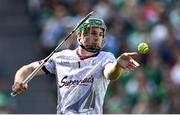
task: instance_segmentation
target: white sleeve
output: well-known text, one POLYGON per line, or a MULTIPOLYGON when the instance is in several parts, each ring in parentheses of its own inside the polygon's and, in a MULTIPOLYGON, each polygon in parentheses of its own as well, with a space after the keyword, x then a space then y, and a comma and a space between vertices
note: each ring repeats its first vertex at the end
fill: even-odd
POLYGON ((103 68, 107 63, 113 63, 116 59, 114 55, 112 53, 108 52, 109 53, 106 53, 105 57, 104 55, 105 61, 104 59, 102 66, 103 64, 103 68))
POLYGON ((54 60, 55 56, 54 55, 46 62, 45 62, 44 66, 47 71, 52 74, 56 74, 55 63, 55 58, 54 60))

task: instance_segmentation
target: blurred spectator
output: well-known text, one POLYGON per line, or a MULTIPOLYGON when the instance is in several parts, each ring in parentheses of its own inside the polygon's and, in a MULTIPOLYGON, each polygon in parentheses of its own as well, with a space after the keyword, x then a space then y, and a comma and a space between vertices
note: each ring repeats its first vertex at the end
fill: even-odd
POLYGON ((142 70, 137 70, 133 78, 128 82, 126 86, 126 90, 128 94, 129 95, 134 96, 135 101, 131 101, 134 103, 130 103, 134 105, 133 106, 131 113, 147 113, 149 112, 149 108, 148 105, 149 107, 150 96, 150 92, 151 88, 148 82, 147 78, 145 74, 142 70))
POLYGON ((157 49, 154 48, 154 50, 149 52, 150 55, 149 55, 146 65, 144 69, 148 79, 153 85, 154 83, 155 87, 159 87, 157 86, 161 85, 161 83, 163 75, 165 68, 164 70, 164 65, 162 60, 159 54, 157 49), (149 61, 150 60, 152 61, 149 61))
POLYGON ((156 45, 157 46, 158 46, 167 39, 168 35, 168 29, 166 25, 160 24, 155 25, 152 29, 151 37, 152 39, 152 44, 156 45))
POLYGON ((175 3, 175 7, 170 11, 169 15, 170 21, 173 27, 172 30, 174 34, 175 37, 180 44, 180 1, 175 1, 178 3, 175 3))
POLYGON ((180 89, 180 54, 178 54, 177 60, 175 64, 172 68, 171 73, 171 78, 174 84, 178 86, 176 87, 179 87, 180 89))
POLYGON ((94 15, 99 17, 105 20, 106 22, 108 20, 110 12, 111 5, 109 4, 111 4, 110 0, 98 0, 98 1, 94 6, 93 8, 95 13, 94 15))
POLYGON ((170 67, 172 67, 175 62, 177 51, 178 50, 179 50, 178 44, 175 39, 172 33, 173 32, 168 31, 168 35, 167 35, 165 40, 163 41, 157 46, 161 57, 164 63, 168 65, 170 67))
POLYGON ((64 33, 64 20, 65 18, 68 14, 66 7, 60 3, 53 5, 53 15, 54 13, 53 17, 46 21, 42 27, 41 40, 42 47, 46 54, 49 54, 56 46, 60 38, 64 33))

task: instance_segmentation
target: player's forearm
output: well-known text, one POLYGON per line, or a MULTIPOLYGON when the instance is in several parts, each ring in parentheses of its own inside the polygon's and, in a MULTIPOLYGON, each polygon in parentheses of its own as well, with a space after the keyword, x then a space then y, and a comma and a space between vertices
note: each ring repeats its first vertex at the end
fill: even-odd
POLYGON ((22 82, 25 78, 26 80, 26 78, 33 70, 33 68, 28 65, 26 65, 24 66, 17 71, 15 77, 14 82, 22 82))
MULTIPOLYGON (((28 75, 32 73, 38 66, 39 68, 39 62, 35 62, 31 63, 27 65, 26 65, 19 69, 16 73, 14 82, 21 82, 28 77, 28 75)), ((38 71, 39 72, 35 75, 41 75, 45 74, 43 70, 42 70, 38 71)))
POLYGON ((123 69, 118 65, 117 61, 112 62, 114 63, 109 64, 106 66, 106 70, 105 74, 106 78, 108 78, 110 80, 117 80, 121 75, 123 71, 123 69))

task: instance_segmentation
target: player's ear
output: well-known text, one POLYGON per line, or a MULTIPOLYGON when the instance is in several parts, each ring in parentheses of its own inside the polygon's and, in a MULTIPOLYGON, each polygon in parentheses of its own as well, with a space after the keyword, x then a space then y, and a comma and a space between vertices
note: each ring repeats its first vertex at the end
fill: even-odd
POLYGON ((81 32, 77 32, 76 35, 79 39, 81 36, 81 32))
POLYGON ((77 32, 76 34, 77 38, 77 40, 80 44, 81 35, 81 32, 77 32))

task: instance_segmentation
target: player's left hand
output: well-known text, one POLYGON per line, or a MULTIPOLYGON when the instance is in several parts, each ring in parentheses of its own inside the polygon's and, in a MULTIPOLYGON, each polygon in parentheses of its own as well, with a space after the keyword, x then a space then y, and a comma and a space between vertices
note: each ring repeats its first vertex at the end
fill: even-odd
POLYGON ((129 53, 124 53, 120 55, 117 59, 117 61, 118 65, 124 69, 128 69, 132 71, 137 68, 140 64, 133 59, 133 57, 137 55, 137 52, 127 52, 129 53))

